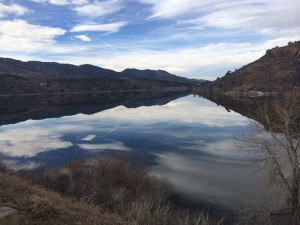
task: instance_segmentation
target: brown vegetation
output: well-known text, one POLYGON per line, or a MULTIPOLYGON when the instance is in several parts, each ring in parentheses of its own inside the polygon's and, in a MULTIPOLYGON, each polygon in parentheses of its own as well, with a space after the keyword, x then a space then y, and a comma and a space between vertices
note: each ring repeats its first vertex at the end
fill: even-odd
POLYGON ((170 200, 172 193, 172 187, 168 181, 164 179, 155 177, 151 175, 145 166, 136 164, 132 162, 127 158, 113 157, 102 157, 91 161, 85 162, 75 161, 63 167, 51 169, 47 169, 35 175, 27 171, 22 171, 17 174, 31 180, 31 184, 20 178, 6 171, 0 173, 0 205, 8 206, 17 208, 21 214, 21 219, 27 224, 109 224, 159 225, 210 225, 214 224, 219 225, 223 224, 223 219, 213 219, 209 214, 204 212, 198 213, 191 213, 185 210, 174 208, 170 200), (38 183, 47 189, 34 185, 32 183, 38 183))
POLYGON ((46 190, 43 188, 28 182, 8 172, 0 172, 0 206, 7 206, 17 209, 20 217, 20 221, 22 225, 33 225, 37 224, 44 225, 54 225, 52 224, 61 225, 71 224, 78 225, 94 224, 101 225, 124 225, 128 223, 118 215, 113 213, 108 212, 105 208, 88 204, 81 201, 76 201, 70 198, 61 196, 61 195, 52 191, 46 190))

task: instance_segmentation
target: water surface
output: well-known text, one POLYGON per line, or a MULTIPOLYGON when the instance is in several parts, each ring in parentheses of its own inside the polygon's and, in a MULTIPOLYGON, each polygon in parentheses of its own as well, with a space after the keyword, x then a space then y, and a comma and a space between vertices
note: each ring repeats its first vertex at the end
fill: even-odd
POLYGON ((133 158, 149 165, 153 173, 168 177, 173 184, 175 189, 182 197, 197 202, 207 202, 225 207, 234 208, 239 206, 241 198, 256 198, 259 191, 259 178, 248 166, 253 155, 236 148, 234 142, 236 135, 245 132, 248 128, 249 120, 237 113, 228 111, 224 108, 202 98, 191 95, 179 98, 174 96, 175 100, 161 101, 161 105, 149 104, 117 104, 90 115, 79 113, 74 115, 57 118, 49 118, 37 120, 29 120, 19 123, 0 126, 0 155, 11 168, 18 169, 35 169, 63 164, 71 160, 85 158, 94 157, 100 154, 121 153, 131 154, 133 158))

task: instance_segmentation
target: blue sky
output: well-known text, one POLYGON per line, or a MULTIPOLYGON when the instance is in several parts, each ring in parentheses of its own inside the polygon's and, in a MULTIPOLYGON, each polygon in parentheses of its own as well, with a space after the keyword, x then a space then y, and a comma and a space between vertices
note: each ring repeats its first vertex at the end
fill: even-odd
POLYGON ((233 70, 251 62, 262 56, 268 48, 285 45, 290 41, 300 40, 300 0, 170 0, 0 0, 0 56, 26 60, 55 61, 63 63, 83 64, 88 63, 103 67, 121 71, 126 68, 151 69, 163 69, 175 74, 193 78, 200 78, 212 80, 219 76, 223 76, 228 70, 233 70))

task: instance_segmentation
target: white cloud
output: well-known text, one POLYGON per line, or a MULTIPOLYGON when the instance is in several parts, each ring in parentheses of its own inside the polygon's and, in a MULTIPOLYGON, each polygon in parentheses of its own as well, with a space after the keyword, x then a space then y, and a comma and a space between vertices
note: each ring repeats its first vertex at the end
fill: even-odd
POLYGON ((187 13, 192 13, 199 10, 201 7, 205 7, 209 4, 213 4, 214 1, 209 1, 189 0, 185 0, 184 2, 181 0, 137 0, 137 1, 142 3, 151 5, 152 7, 151 9, 152 13, 151 18, 172 18, 183 14, 189 12, 187 13))
POLYGON ((151 29, 141 29, 133 35, 127 33, 123 36, 121 29, 129 23, 134 24, 138 30, 145 24, 145 28, 154 21, 140 21, 141 17, 145 11, 144 5, 138 15, 126 15, 127 9, 102 21, 94 17, 109 15, 119 10, 124 6, 130 7, 133 1, 114 0, 110 1, 60 0, 35 0, 35 1, 53 4, 67 5, 71 10, 75 10, 79 15, 89 17, 84 19, 78 17, 74 20, 67 19, 72 27, 68 31, 76 34, 67 33, 66 35, 72 36, 84 41, 94 40, 93 44, 75 41, 69 43, 56 41, 59 40, 66 41, 66 39, 57 39, 66 32, 64 29, 45 26, 34 25, 22 20, 0 21, 0 54, 15 57, 11 52, 15 52, 16 57, 30 58, 28 51, 32 58, 38 60, 52 60, 77 64, 90 63, 119 71, 129 67, 133 67, 141 69, 163 69, 179 75, 209 79, 213 79, 224 74, 229 70, 233 70, 247 64, 263 55, 266 49, 276 46, 286 45, 290 41, 300 40, 300 18, 297 14, 300 10, 300 1, 288 0, 283 5, 281 0, 242 0, 238 1, 232 0, 185 0, 136 0, 150 6, 152 20, 168 19, 171 25, 165 28, 165 23, 155 22, 155 26, 151 25, 151 29), (95 32, 111 33, 111 39, 101 36, 95 32), (115 37, 112 33, 120 32, 115 37), (35 33, 43 34, 42 38, 35 33), (125 21, 118 22, 121 17, 125 21), (77 24, 73 21, 82 21, 77 24), (74 57, 74 52, 79 52, 74 57), (210 40, 211 44, 207 44, 210 40))
POLYGON ((47 3, 55 5, 59 5, 60 6, 73 4, 74 5, 82 5, 87 4, 90 2, 87 0, 31 0, 31 1, 39 3, 47 3))
POLYGON ((14 50, 29 51, 34 51, 42 49, 46 46, 52 45, 56 42, 55 39, 56 37, 64 35, 66 31, 60 28, 55 28, 47 26, 36 25, 30 24, 26 21, 17 19, 18 20, 10 20, 0 21, 0 42, 1 50, 14 51, 14 50))
POLYGON ((195 28, 209 27, 227 29, 238 29, 258 32, 262 29, 267 29, 284 30, 296 27, 300 28, 300 17, 298 16, 300 9, 300 1, 296 0, 288 0, 283 3, 281 0, 243 0, 239 1, 231 0, 204 0, 200 1, 196 0, 185 0, 184 2, 181 0, 135 0, 151 6, 151 14, 150 18, 155 19, 176 19, 183 18, 187 25, 189 23, 195 28))
POLYGON ((0 18, 3 17, 7 16, 12 14, 13 15, 21 16, 30 12, 30 10, 20 5, 16 4, 7 5, 0 1, 0 18))
POLYGON ((69 31, 72 32, 76 32, 91 31, 106 32, 115 33, 113 32, 118 32, 121 28, 127 24, 127 22, 114 22, 116 23, 100 24, 84 24, 78 25, 74 27, 69 31))
POLYGON ((73 10, 75 10, 79 15, 87 17, 99 17, 117 12, 118 11, 123 8, 123 6, 120 1, 121 0, 107 0, 105 1, 94 1, 91 3, 85 5, 79 6, 74 7, 73 10))
POLYGON ((214 79, 225 74, 229 70, 233 70, 251 62, 259 58, 264 55, 266 50, 273 47, 286 45, 290 41, 295 41, 299 39, 297 35, 293 36, 273 39, 259 44, 243 43, 219 43, 209 44, 202 47, 186 48, 182 48, 160 51, 153 51, 142 48, 134 48, 122 51, 112 51, 104 56, 101 54, 93 55, 93 58, 87 56, 87 58, 79 57, 66 57, 64 62, 79 64, 86 63, 91 63, 103 67, 120 71, 126 68, 132 68, 145 69, 149 68, 154 69, 163 69, 175 74, 182 75, 190 77, 194 77, 210 79, 214 79))
POLYGON ((90 42, 92 40, 86 35, 76 35, 75 38, 77 38, 81 40, 82 41, 86 42, 90 42))
POLYGON ((81 16, 94 18, 103 16, 111 14, 116 12, 123 8, 123 3, 122 5, 121 0, 92 0, 94 1, 88 0, 31 0, 31 1, 39 3, 46 3, 61 6, 71 5, 73 10, 78 14, 81 16))
POLYGON ((257 31, 263 29, 271 29, 284 30, 293 27, 300 27, 300 19, 298 15, 300 10, 300 5, 299 1, 288 0, 284 5, 282 2, 274 1, 267 1, 263 0, 256 3, 258 4, 253 4, 233 5, 229 8, 230 7, 219 9, 204 16, 199 19, 200 23, 205 26, 229 29, 245 29, 257 31))

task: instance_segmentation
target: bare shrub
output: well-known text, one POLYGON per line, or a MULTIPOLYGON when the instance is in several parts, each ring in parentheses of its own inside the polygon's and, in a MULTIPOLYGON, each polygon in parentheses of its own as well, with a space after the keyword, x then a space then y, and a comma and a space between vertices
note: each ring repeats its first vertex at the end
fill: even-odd
POLYGON ((26 201, 26 206, 27 212, 31 214, 33 220, 47 221, 48 220, 52 219, 53 217, 57 217, 60 212, 59 211, 54 205, 52 202, 50 202, 44 198, 34 195, 30 195, 26 201))
POLYGON ((76 201, 72 198, 66 197, 52 191, 47 190, 40 186, 35 185, 20 177, 15 175, 13 172, 7 173, 0 172, 0 205, 15 208, 18 210, 18 214, 22 225, 35 225, 33 224, 46 225, 86 224, 109 225, 124 225, 128 224, 126 220, 121 218, 117 213, 109 213, 104 207, 91 205, 80 201, 76 201))
POLYGON ((129 204, 127 210, 125 210, 122 214, 126 215, 133 224, 154 225, 166 225, 170 224, 171 218, 170 209, 170 205, 167 201, 163 200, 157 201, 157 200, 145 197, 140 197, 134 201, 129 204))
POLYGON ((177 211, 172 209, 172 204, 170 200, 173 195, 172 186, 167 179, 152 176, 144 165, 134 163, 126 157, 111 156, 109 157, 101 157, 87 162, 81 161, 75 161, 70 163, 64 167, 46 170, 38 175, 36 179, 37 182, 48 188, 73 197, 80 201, 95 205, 99 205, 103 206, 111 211, 119 214, 133 225, 209 225, 214 224, 207 214, 202 213, 196 216, 191 213, 186 212, 189 219, 187 223, 179 223, 180 219, 177 215, 177 211))
POLYGON ((178 213, 176 214, 176 218, 172 221, 176 222, 172 224, 175 225, 215 225, 219 225, 223 224, 224 220, 222 219, 214 218, 208 213, 204 211, 199 212, 191 213, 187 211, 182 211, 184 212, 178 213))
POLYGON ((283 220, 292 225, 300 225, 300 119, 299 100, 298 96, 295 93, 287 95, 282 101, 275 100, 270 103, 259 106, 260 123, 253 121, 249 132, 239 138, 239 145, 247 148, 262 156, 257 166, 262 166, 266 169, 260 171, 267 171, 267 190, 272 191, 274 203, 272 207, 267 207, 260 204, 248 209, 246 213, 246 217, 251 218, 252 222, 261 219, 261 224, 274 224, 279 223, 283 220))

